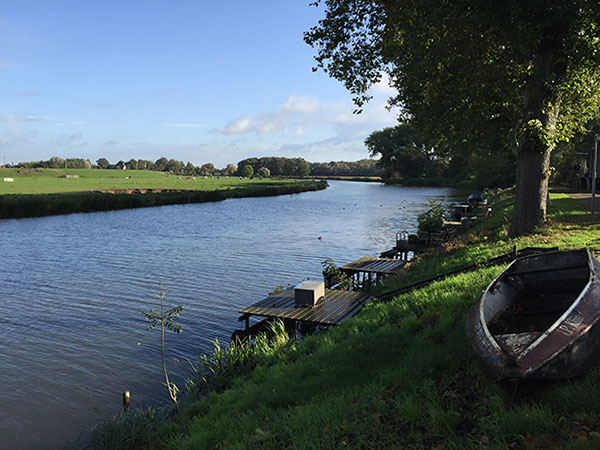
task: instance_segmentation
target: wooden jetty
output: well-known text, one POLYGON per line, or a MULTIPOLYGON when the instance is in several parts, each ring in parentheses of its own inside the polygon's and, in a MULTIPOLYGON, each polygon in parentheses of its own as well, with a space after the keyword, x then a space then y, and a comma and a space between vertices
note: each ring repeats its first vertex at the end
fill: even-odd
POLYGON ((396 233, 396 244, 392 249, 385 251, 380 254, 380 258, 384 258, 399 259, 404 261, 408 261, 411 255, 425 252, 434 247, 438 247, 449 240, 453 235, 456 228, 452 226, 450 229, 437 232, 417 232, 417 234, 410 234, 404 230, 396 233))
POLYGON ((370 295, 363 292, 355 292, 339 290, 326 289, 324 298, 313 307, 295 307, 294 288, 283 290, 239 311, 243 315, 237 320, 245 322, 246 331, 250 328, 249 320, 251 316, 258 316, 270 318, 275 318, 309 324, 327 326, 336 325, 346 319, 356 315, 370 299, 370 295))
POLYGON ((370 257, 363 257, 352 262, 340 267, 340 271, 347 275, 351 281, 351 288, 367 285, 377 284, 390 275, 394 274, 404 266, 407 262, 397 259, 380 258, 370 257))

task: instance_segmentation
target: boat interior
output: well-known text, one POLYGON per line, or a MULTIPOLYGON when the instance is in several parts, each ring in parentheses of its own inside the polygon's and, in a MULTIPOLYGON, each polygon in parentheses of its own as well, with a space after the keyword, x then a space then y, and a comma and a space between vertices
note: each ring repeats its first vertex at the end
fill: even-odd
POLYGON ((484 304, 484 314, 489 332, 503 349, 512 356, 518 355, 558 320, 577 299, 589 281, 590 271, 588 253, 584 250, 558 254, 555 258, 543 257, 534 257, 516 261, 488 291, 484 304))

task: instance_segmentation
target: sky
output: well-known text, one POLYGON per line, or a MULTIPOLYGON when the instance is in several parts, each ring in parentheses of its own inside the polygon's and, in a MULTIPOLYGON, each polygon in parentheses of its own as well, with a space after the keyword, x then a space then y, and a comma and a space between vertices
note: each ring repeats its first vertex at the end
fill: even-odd
POLYGON ((325 16, 322 7, 309 6, 310 0, 205 1, 165 0, 76 1, 62 0, 4 0, 0 6, 0 163, 41 160, 54 156, 86 158, 94 162, 102 156, 113 162, 134 158, 154 161, 163 156, 199 165, 210 162, 220 167, 254 156, 302 157, 314 163, 338 160, 355 161, 369 156, 363 140, 373 131, 396 124, 397 111, 384 108, 392 92, 385 81, 372 88, 373 99, 359 116, 352 113, 354 105, 344 86, 321 71, 313 72, 315 50, 303 42, 303 34, 325 16))

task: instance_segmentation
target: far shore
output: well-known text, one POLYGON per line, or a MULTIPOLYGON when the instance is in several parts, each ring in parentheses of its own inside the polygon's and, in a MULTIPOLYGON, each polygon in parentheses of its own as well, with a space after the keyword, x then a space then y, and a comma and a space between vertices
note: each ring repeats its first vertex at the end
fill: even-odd
POLYGON ((98 171, 82 169, 55 170, 51 169, 22 173, 7 173, 7 169, 3 169, 2 177, 11 179, 0 184, 0 219, 33 217, 170 205, 219 201, 232 198, 274 196, 326 189, 327 185, 325 181, 314 181, 258 179, 185 177, 157 172, 137 171, 98 171))

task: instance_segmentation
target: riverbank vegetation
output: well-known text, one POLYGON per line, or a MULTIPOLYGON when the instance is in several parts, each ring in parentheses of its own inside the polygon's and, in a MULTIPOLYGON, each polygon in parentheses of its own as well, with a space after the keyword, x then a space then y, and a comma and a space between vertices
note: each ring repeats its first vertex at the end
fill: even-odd
MULTIPOLYGON (((198 448, 462 448, 597 448, 600 444, 600 369, 578 379, 558 382, 503 384, 491 384, 481 371, 465 336, 465 314, 484 288, 504 267, 495 266, 453 276, 397 297, 386 303, 374 300, 358 316, 335 327, 299 341, 277 338, 281 330, 262 338, 277 343, 252 352, 249 342, 237 342, 227 349, 217 348, 213 355, 201 359, 202 374, 213 374, 205 398, 189 395, 182 412, 158 423, 155 409, 119 415, 99 426, 93 433, 93 448, 135 448, 146 437, 142 448, 193 449, 198 448), (131 436, 134 428, 141 430, 141 435, 131 436)), ((552 193, 548 224, 533 234, 516 238, 507 235, 514 199, 505 191, 493 205, 495 215, 439 250, 414 259, 399 276, 378 289, 382 292, 509 252, 513 246, 586 247, 600 253, 599 222, 565 194, 552 193)))
POLYGON ((99 211, 216 201, 232 198, 281 195, 323 189, 327 186, 325 182, 281 180, 240 179, 236 177, 216 177, 212 178, 175 176, 167 173, 147 171, 77 169, 10 169, 2 168, 0 172, 0 176, 14 181, 0 183, 0 218, 12 218, 99 211))

